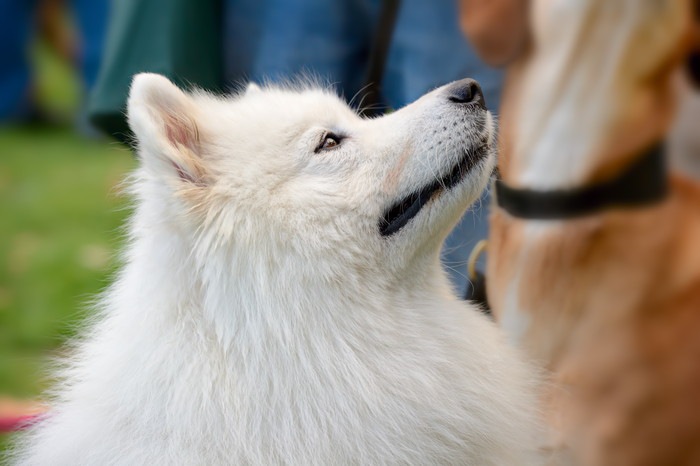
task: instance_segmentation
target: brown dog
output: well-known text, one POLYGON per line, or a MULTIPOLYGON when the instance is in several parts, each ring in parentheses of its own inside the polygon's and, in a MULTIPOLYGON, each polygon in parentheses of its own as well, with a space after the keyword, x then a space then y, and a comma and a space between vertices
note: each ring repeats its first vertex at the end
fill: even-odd
MULTIPOLYGON (((489 299, 497 318, 512 339, 550 370, 552 382, 546 396, 552 435, 548 442, 554 464, 611 465, 700 465, 700 185, 672 175, 666 198, 631 208, 606 207, 574 218, 524 219, 496 207, 492 216, 488 271, 489 299)), ((640 160, 649 148, 665 138, 675 111, 673 78, 687 49, 691 20, 689 0, 533 0, 528 24, 524 0, 463 0, 463 27, 478 50, 492 63, 510 65, 503 115, 500 169, 504 184, 514 189, 559 192, 584 188, 619 176, 640 160)))

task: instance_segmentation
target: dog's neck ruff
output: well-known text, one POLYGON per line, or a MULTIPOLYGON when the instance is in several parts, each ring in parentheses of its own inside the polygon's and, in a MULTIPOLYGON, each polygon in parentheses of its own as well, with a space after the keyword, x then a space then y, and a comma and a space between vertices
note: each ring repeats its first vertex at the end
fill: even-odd
POLYGON ((516 218, 536 220, 554 220, 575 218, 594 214, 616 208, 628 208, 641 207, 654 204, 664 199, 668 193, 668 180, 666 162, 663 151, 663 143, 656 143, 642 154, 634 163, 616 177, 584 187, 558 190, 538 190, 513 188, 501 180, 496 181, 495 186, 497 206, 516 218))

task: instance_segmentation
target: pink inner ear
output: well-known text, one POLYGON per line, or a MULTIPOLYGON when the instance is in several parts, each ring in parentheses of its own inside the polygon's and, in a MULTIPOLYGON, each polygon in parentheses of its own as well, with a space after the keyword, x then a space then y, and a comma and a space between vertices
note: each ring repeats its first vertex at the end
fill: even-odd
POLYGON ((198 177, 195 172, 197 163, 194 159, 197 155, 198 132, 195 123, 189 119, 170 114, 163 115, 165 128, 164 130, 167 140, 173 147, 181 159, 180 161, 171 159, 172 165, 176 171, 180 179, 193 183, 197 182, 198 177))
POLYGON ((194 151, 196 144, 196 129, 192 122, 186 121, 170 115, 165 117, 165 131, 167 139, 175 146, 180 145, 184 146, 194 151))

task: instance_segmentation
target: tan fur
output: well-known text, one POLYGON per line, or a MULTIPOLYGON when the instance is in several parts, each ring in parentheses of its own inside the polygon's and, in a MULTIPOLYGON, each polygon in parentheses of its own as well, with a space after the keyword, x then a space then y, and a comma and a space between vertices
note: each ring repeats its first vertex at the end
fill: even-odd
MULTIPOLYGON (((610 211, 574 220, 552 222, 535 236, 528 228, 537 223, 515 219, 496 208, 492 216, 489 249, 489 299, 497 316, 501 317, 510 285, 517 282, 516 301, 529 320, 519 343, 551 372, 552 385, 546 395, 550 416, 552 464, 617 465, 700 465, 700 290, 700 186, 674 176, 667 201, 642 209, 610 211)), ((571 96, 577 97, 574 81, 583 74, 610 76, 588 81, 590 93, 604 93, 607 101, 581 95, 579 109, 597 111, 579 119, 580 127, 569 127, 572 133, 591 137, 578 177, 583 185, 620 173, 646 147, 667 132, 674 110, 670 78, 683 54, 689 4, 678 0, 661 1, 657 18, 649 1, 630 35, 620 37, 615 28, 605 29, 605 20, 615 23, 610 11, 620 5, 608 0, 544 0, 534 3, 535 40, 557 41, 560 34, 577 37, 572 48, 563 52, 556 44, 538 44, 532 54, 511 66, 503 116, 501 174, 506 182, 518 186, 546 132, 549 117, 571 96), (549 60, 558 53, 568 54, 571 63, 560 67, 549 60), (548 100, 532 102, 538 79, 548 100), (595 64, 605 63, 608 69, 593 69, 595 64), (579 7, 578 16, 564 7, 579 7), (594 116, 606 123, 597 127, 594 116), (551 17, 557 6, 560 17, 551 17)))

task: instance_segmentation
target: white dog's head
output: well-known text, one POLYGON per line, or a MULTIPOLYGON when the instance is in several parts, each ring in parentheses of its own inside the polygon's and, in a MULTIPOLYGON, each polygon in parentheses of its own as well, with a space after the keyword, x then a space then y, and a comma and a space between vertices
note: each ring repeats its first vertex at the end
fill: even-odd
POLYGON ((313 266, 329 256, 347 273, 347 266, 370 267, 376 265, 402 274, 416 261, 436 261, 442 241, 470 203, 482 192, 495 166, 494 125, 477 84, 469 79, 438 88, 407 107, 380 118, 362 118, 331 92, 317 88, 299 89, 251 86, 243 93, 225 99, 202 93, 185 93, 161 75, 143 74, 134 77, 128 104, 128 120, 137 139, 142 166, 141 176, 150 197, 158 197, 160 220, 193 236, 195 242, 279 259, 289 253, 313 266))

